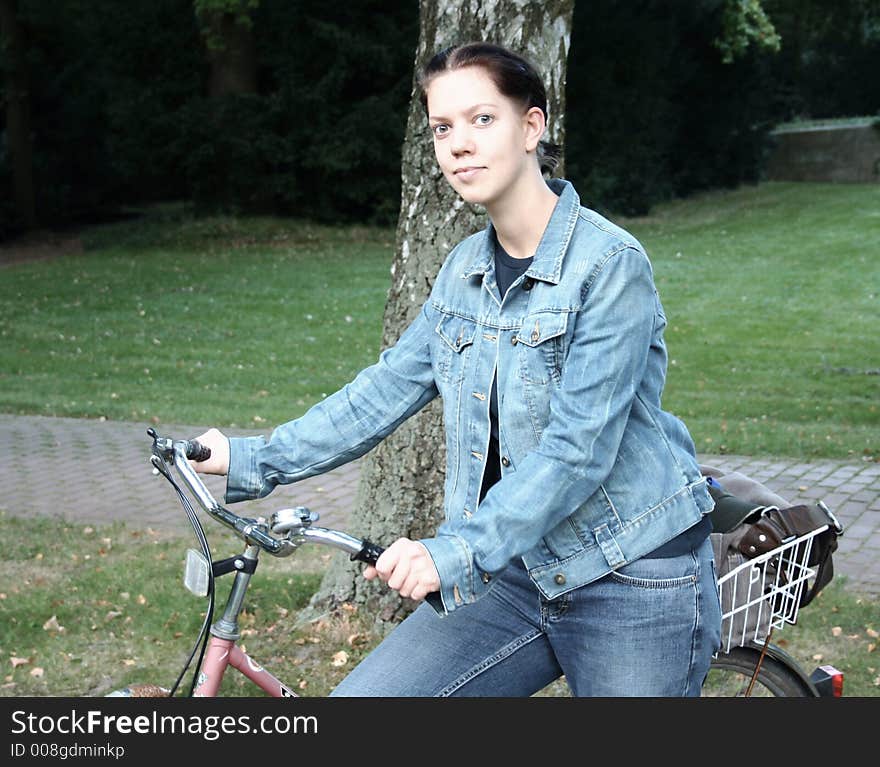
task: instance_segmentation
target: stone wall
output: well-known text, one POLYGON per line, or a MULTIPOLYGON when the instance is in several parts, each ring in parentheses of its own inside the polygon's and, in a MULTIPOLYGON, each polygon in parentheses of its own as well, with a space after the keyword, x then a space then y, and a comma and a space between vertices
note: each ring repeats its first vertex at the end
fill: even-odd
POLYGON ((768 179, 776 181, 802 181, 880 183, 880 120, 871 124, 836 127, 831 126, 795 129, 781 129, 772 133, 775 145, 768 164, 768 179))

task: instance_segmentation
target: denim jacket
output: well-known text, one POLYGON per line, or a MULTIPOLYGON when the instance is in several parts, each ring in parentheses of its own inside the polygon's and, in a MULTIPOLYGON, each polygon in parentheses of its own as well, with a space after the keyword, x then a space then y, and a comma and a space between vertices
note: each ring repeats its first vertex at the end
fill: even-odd
POLYGON ((567 181, 548 181, 559 199, 530 266, 501 299, 495 282, 492 226, 462 241, 448 256, 423 307, 396 343, 344 388, 312 407, 304 416, 277 428, 267 443, 262 437, 232 438, 226 499, 230 502, 267 495, 278 483, 293 482, 329 470, 364 454, 437 395, 442 396, 446 438, 445 517, 434 538, 422 540, 437 566, 442 590, 428 599, 439 612, 448 612, 478 599, 512 560, 520 557, 541 594, 550 599, 594 580, 650 552, 699 521, 714 506, 697 463, 693 442, 683 423, 660 407, 667 362, 663 333, 666 321, 645 250, 630 234, 581 205, 575 190, 567 181), (496 373, 502 477, 478 504, 490 433, 489 398, 496 373))

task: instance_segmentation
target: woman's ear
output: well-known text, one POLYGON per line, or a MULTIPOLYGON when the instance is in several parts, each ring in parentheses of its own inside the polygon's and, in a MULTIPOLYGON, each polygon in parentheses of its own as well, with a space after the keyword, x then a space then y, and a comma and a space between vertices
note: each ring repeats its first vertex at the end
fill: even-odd
POLYGON ((530 152, 536 149, 546 129, 546 121, 544 113, 539 107, 532 107, 524 114, 525 144, 526 150, 530 152))

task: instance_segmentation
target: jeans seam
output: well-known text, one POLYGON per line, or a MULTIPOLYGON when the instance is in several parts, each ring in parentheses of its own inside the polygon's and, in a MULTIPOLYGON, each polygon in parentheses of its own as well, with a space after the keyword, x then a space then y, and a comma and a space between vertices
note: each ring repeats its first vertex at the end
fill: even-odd
POLYGON ((697 636, 700 629, 702 604, 701 606, 701 594, 700 581, 702 573, 702 567, 699 557, 696 552, 691 552, 695 562, 694 594, 695 602, 694 623, 691 635, 690 661, 687 674, 684 695, 689 697, 691 690, 691 686, 693 682, 693 675, 691 671, 694 667, 697 655, 697 636))
POLYGON ((477 676, 513 654, 522 647, 543 635, 543 631, 535 631, 519 637, 479 663, 471 668, 448 685, 438 693, 437 697, 447 697, 462 687, 477 676))

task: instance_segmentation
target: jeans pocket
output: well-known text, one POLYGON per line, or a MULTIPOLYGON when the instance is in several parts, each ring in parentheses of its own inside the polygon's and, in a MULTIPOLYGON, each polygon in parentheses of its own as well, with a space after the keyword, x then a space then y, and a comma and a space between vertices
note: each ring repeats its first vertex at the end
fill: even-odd
POLYGON ((690 552, 679 556, 660 558, 641 558, 611 572, 608 577, 619 583, 642 589, 674 589, 694 586, 699 577, 699 564, 694 554, 690 552))

